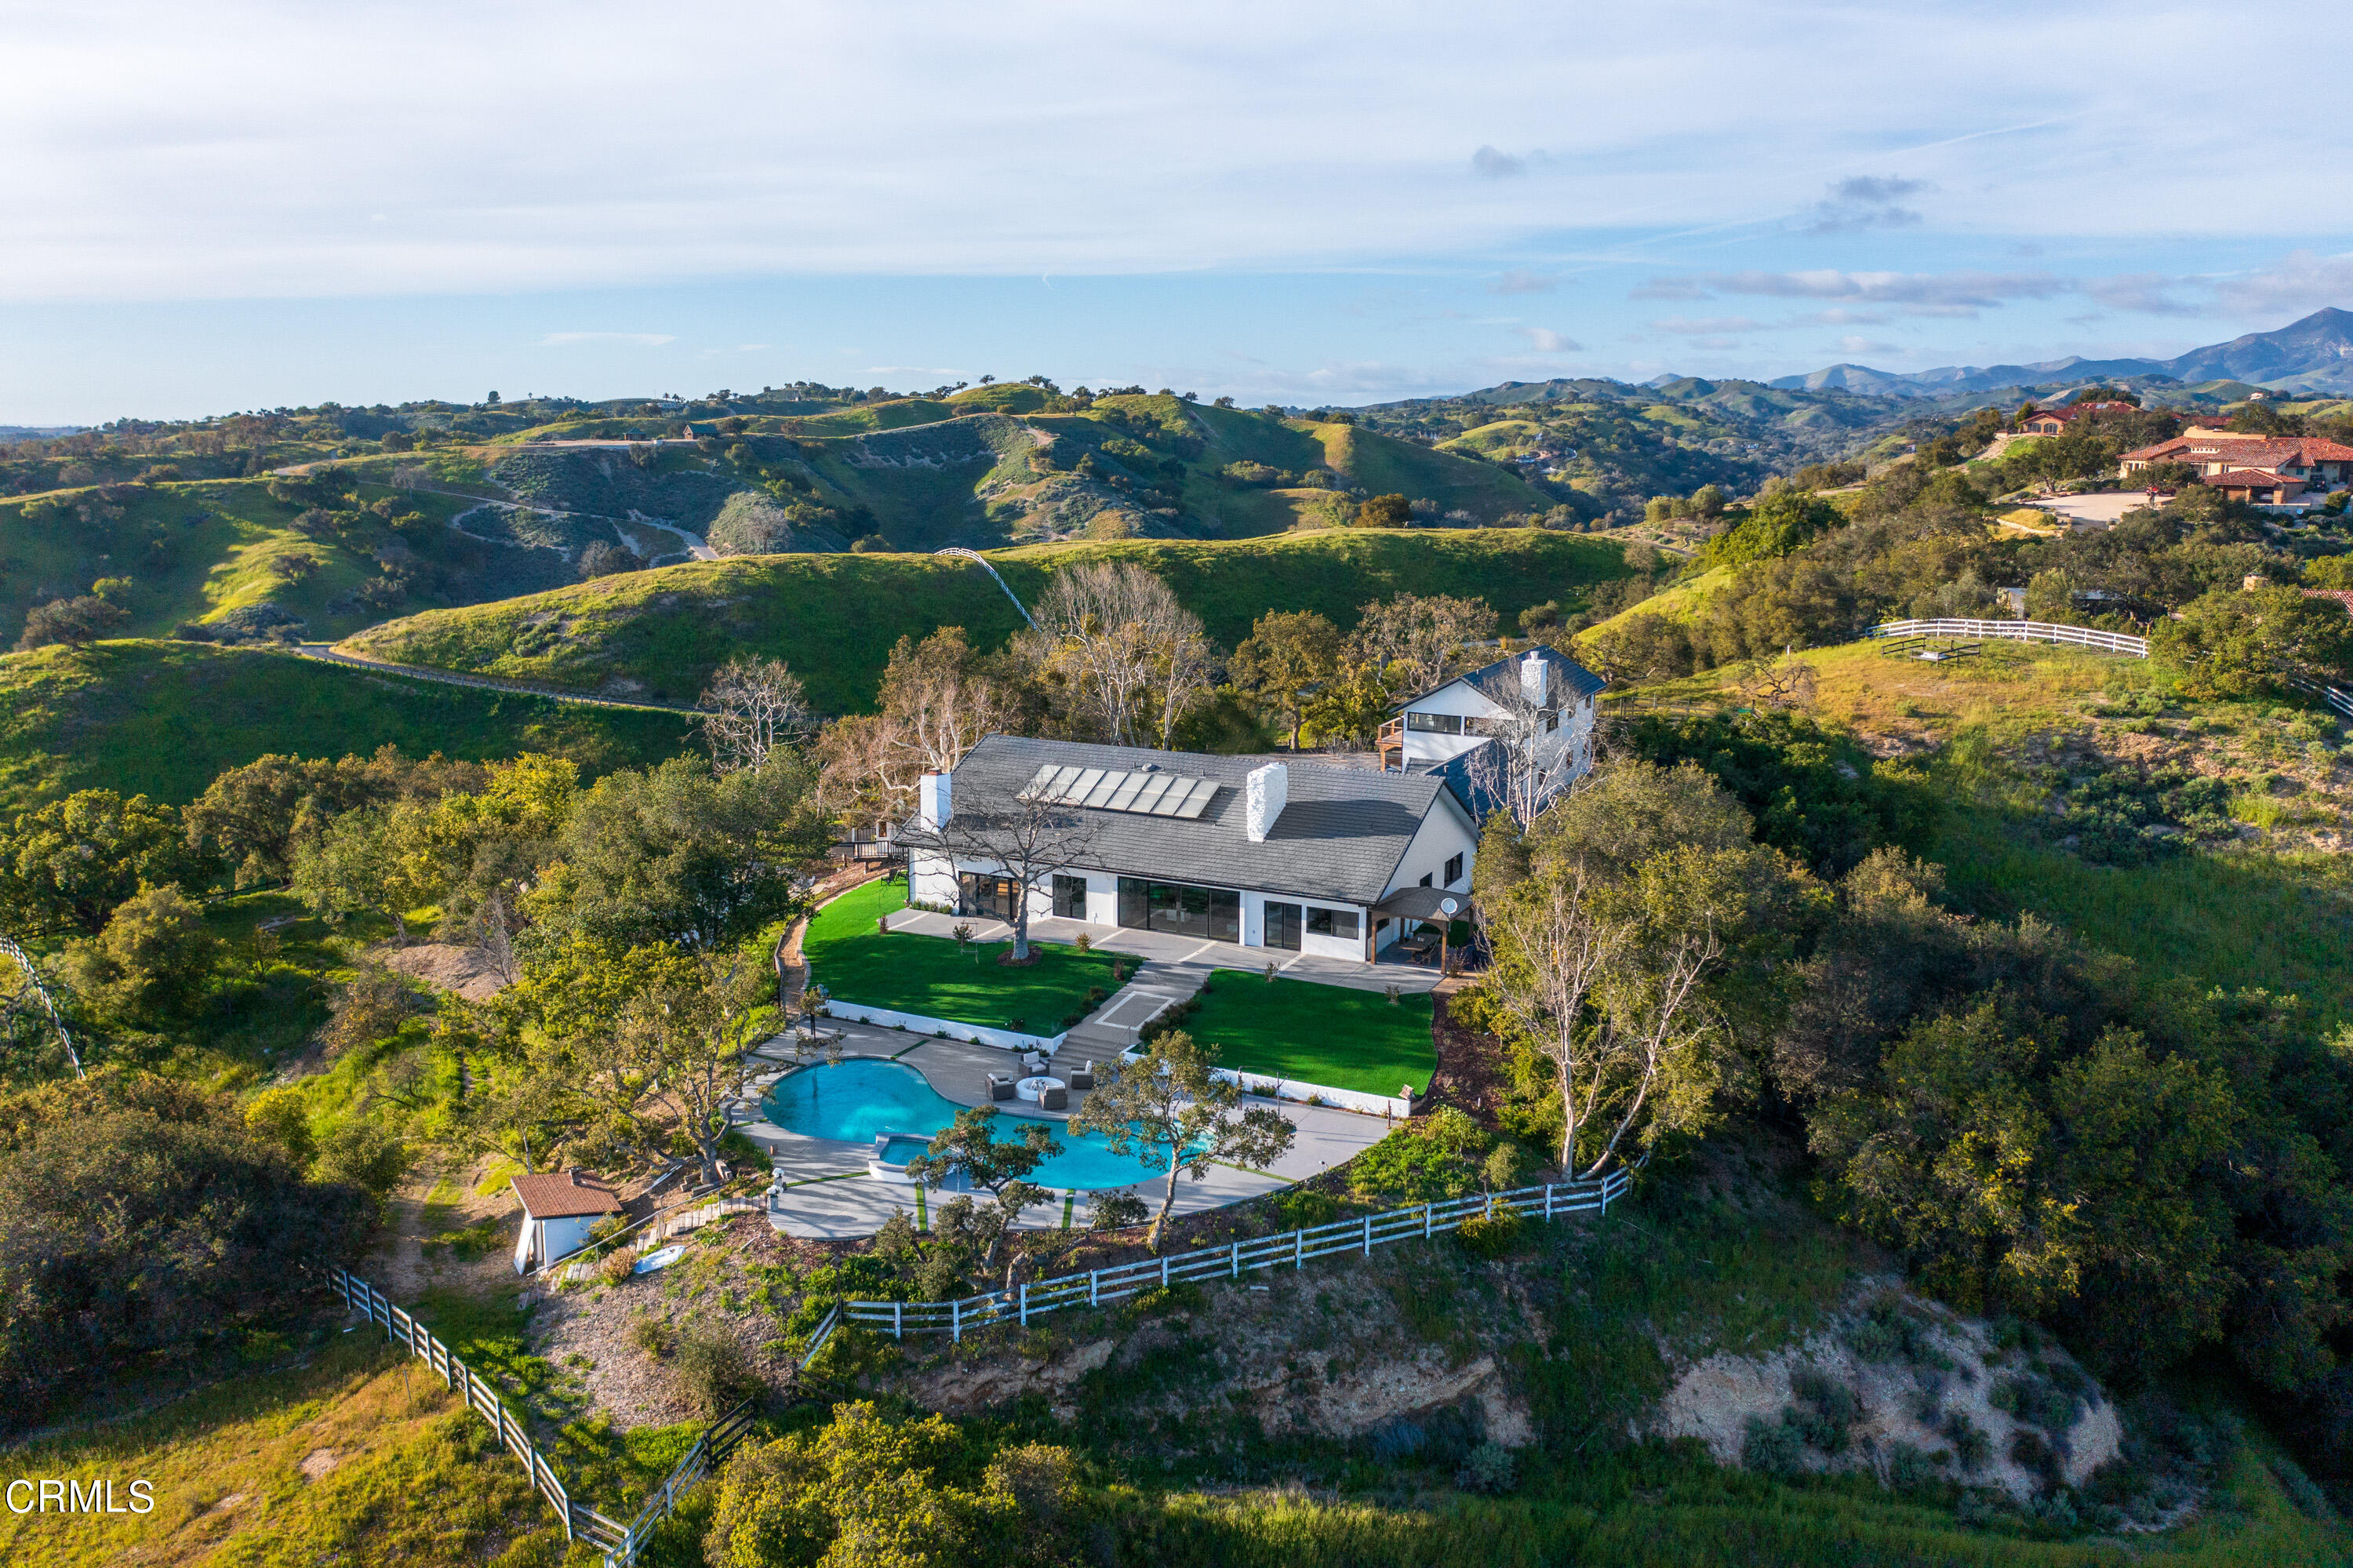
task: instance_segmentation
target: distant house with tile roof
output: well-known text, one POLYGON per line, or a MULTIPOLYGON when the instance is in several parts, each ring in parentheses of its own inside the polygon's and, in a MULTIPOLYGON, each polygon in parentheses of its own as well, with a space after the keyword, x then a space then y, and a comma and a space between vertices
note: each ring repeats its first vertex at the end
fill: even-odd
POLYGON ((2105 400, 2065 405, 2037 410, 2018 423, 2017 429, 2020 434, 2052 436, 2063 434, 2071 423, 2086 417, 2107 413, 2138 412, 2137 406, 2125 402, 2105 400))
POLYGON ((590 1230, 599 1219, 623 1212, 623 1202, 610 1184, 575 1167, 561 1172, 514 1175, 509 1183, 525 1212, 514 1255, 514 1268, 519 1274, 556 1261, 587 1245, 590 1230))

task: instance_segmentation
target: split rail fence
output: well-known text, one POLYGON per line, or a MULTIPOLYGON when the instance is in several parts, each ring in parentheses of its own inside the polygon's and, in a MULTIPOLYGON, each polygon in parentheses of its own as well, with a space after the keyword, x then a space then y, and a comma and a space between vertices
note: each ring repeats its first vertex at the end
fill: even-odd
MULTIPOLYGON (((1934 637, 1987 637, 2073 644, 2142 658, 2149 657, 2147 639, 2094 629, 2028 621, 1939 619, 1898 620, 1875 625, 1864 635, 1876 639, 1906 639, 1934 637)), ((2353 720, 2353 693, 2291 673, 2281 677, 2290 686, 2318 697, 2327 707, 2348 720, 2353 720)))
MULTIPOLYGON (((385 1327, 388 1336, 420 1359, 498 1433, 501 1445, 525 1467, 536 1489, 562 1519, 567 1541, 585 1540, 602 1553, 606 1568, 629 1568, 685 1490, 724 1462, 747 1432, 755 1414, 748 1398, 709 1425, 627 1525, 574 1499, 544 1452, 539 1449, 492 1384, 474 1372, 416 1318, 395 1304, 370 1282, 339 1267, 330 1274, 330 1284, 349 1309, 385 1327)), ((828 1318, 799 1365, 804 1372, 831 1333, 833 1319, 828 1318)))
POLYGON ((1621 1169, 1596 1181, 1543 1185, 1398 1210, 1114 1267, 1042 1280, 948 1302, 846 1301, 839 1308, 842 1320, 887 1330, 893 1335, 946 1332, 959 1342, 964 1332, 1009 1321, 1026 1327, 1034 1317, 1068 1307, 1096 1307, 1185 1280, 1239 1277, 1244 1272, 1303 1265, 1311 1259, 1343 1254, 1370 1255, 1374 1247, 1430 1237, 1457 1229, 1463 1222, 1511 1212, 1525 1218, 1549 1220, 1578 1213, 1601 1212, 1625 1193, 1631 1176, 1621 1169))
POLYGON ((1865 635, 1872 638, 1958 637, 2006 639, 2075 645, 2141 658, 2148 657, 2147 639, 2102 630, 2021 620, 1947 618, 1896 620, 1874 625, 1865 635))

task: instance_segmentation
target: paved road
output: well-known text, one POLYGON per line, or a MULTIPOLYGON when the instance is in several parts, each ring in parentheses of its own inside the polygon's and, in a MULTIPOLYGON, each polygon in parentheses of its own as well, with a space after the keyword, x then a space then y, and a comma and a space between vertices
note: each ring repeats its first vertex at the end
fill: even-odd
POLYGON ((301 656, 328 662, 440 683, 538 696, 553 700, 589 705, 685 714, 696 711, 683 705, 630 701, 501 678, 480 676, 366 658, 340 651, 332 644, 305 643, 297 645, 301 656))

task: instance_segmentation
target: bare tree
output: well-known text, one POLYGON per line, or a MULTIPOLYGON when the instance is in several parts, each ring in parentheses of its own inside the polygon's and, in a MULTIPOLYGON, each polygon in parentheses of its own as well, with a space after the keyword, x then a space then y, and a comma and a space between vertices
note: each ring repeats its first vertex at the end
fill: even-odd
POLYGON ((1752 707, 1811 708, 1817 697, 1817 676, 1814 665, 1805 660, 1786 656, 1751 660, 1740 671, 1735 685, 1738 693, 1752 707))
POLYGON ((951 866, 970 865, 1013 881, 1020 891, 1015 901, 1013 962, 1026 963, 1031 956, 1029 939, 1029 894, 1045 876, 1090 854, 1096 837, 1096 824, 1082 810, 1024 791, 956 800, 948 821, 935 828, 913 820, 901 829, 898 842, 911 851, 936 853, 949 859, 951 866))
POLYGON ((1363 607, 1360 621, 1348 639, 1346 657, 1382 671, 1398 689, 1415 693, 1427 691, 1471 664, 1470 645, 1495 636, 1496 614, 1484 601, 1467 598, 1404 594, 1363 607))
POLYGON ((723 774, 745 768, 756 770, 775 749, 808 727, 809 712, 803 683, 784 662, 738 655, 718 669, 698 701, 706 741, 712 757, 714 771, 723 774))
POLYGON ((828 726, 818 744, 826 806, 833 810, 895 822, 911 813, 923 773, 952 772, 972 745, 1012 722, 1014 705, 1001 683, 985 670, 960 627, 943 628, 919 642, 902 636, 892 651, 880 687, 877 714, 848 716, 828 726))
POLYGON ((1508 811, 1524 829, 1591 764, 1593 739, 1590 728, 1577 729, 1573 699, 1549 709, 1531 698, 1514 672, 1506 672, 1482 685, 1482 693, 1499 710, 1476 721, 1477 726, 1493 742, 1468 754, 1465 766, 1473 796, 1508 811))
POLYGON ((1133 563, 1118 562, 1067 568, 1055 574, 1036 607, 1036 630, 1024 634, 1018 646, 1043 675, 1067 694, 1075 716, 1084 726, 1116 744, 1168 746, 1176 723, 1214 688, 1216 658, 1198 619, 1182 606, 1163 580, 1133 563))
POLYGON ((1481 906, 1496 959, 1489 986, 1512 1033, 1551 1063, 1563 1115, 1561 1167, 1573 1176, 1592 1176, 1619 1156, 1629 1138, 1646 1145, 1667 1133, 1697 1131, 1712 1119, 1727 1065, 1724 1021, 1706 987, 1761 901, 1774 896, 1788 874, 1777 854, 1751 842, 1746 814, 1694 767, 1669 771, 1634 763, 1614 767, 1546 818, 1526 840, 1527 875, 1481 906))

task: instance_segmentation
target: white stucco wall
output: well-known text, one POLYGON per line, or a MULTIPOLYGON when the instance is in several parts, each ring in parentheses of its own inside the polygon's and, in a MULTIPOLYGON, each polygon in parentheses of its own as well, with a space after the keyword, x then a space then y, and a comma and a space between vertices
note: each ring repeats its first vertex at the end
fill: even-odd
POLYGON ((602 1215, 565 1216, 535 1221, 526 1213, 519 1235, 514 1262, 517 1273, 525 1272, 533 1266, 544 1267, 586 1246, 591 1228, 602 1215))

